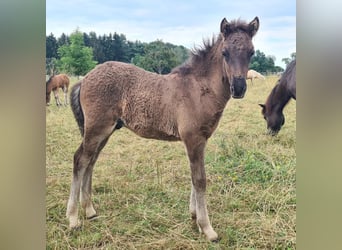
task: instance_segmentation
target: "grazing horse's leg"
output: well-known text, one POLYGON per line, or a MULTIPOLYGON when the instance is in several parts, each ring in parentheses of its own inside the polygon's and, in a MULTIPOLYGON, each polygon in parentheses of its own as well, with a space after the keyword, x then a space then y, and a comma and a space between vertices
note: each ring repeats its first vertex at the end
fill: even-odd
POLYGON ((183 140, 185 144, 187 151, 188 156, 190 163, 192 183, 192 189, 190 199, 190 210, 191 216, 196 218, 197 223, 200 229, 206 236, 210 241, 217 241, 218 237, 217 233, 213 229, 210 223, 207 208, 205 196, 206 188, 206 178, 204 164, 204 150, 206 142, 206 139, 202 138, 195 140, 193 138, 189 138, 189 140, 183 140))
POLYGON ((56 105, 59 106, 61 106, 62 105, 59 99, 58 92, 58 88, 54 88, 56 89, 53 89, 54 96, 56 101, 56 105))
POLYGON ((67 95, 68 91, 68 87, 66 86, 63 87, 64 97, 64 102, 66 107, 68 104, 68 99, 67 95))
POLYGON ((91 131, 86 131, 82 143, 76 152, 74 156, 74 163, 73 176, 67 208, 67 212, 66 214, 69 219, 69 228, 76 228, 80 226, 78 218, 78 213, 77 202, 80 198, 81 206, 85 209, 87 218, 91 218, 96 216, 96 212, 92 205, 91 198, 91 182, 93 168, 96 161, 100 152, 105 145, 109 137, 113 131, 112 127, 109 133, 108 130, 102 130, 99 128, 95 128, 91 131))

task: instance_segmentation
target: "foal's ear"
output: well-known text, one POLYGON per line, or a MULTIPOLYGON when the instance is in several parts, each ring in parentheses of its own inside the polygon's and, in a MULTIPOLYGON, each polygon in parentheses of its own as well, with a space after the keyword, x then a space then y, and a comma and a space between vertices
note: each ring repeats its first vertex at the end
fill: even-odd
POLYGON ((256 16, 249 24, 249 31, 252 38, 257 32, 259 28, 259 18, 256 16))
POLYGON ((264 109, 267 107, 263 104, 257 104, 264 109))
POLYGON ((220 30, 222 34, 225 34, 227 31, 227 29, 229 25, 228 20, 227 22, 226 18, 223 18, 222 22, 221 20, 220 30))

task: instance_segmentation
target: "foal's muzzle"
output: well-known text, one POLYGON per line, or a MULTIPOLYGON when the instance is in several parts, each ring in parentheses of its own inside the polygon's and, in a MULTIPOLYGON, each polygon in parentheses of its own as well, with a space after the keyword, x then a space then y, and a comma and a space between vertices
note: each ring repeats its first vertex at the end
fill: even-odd
POLYGON ((244 96, 247 88, 246 79, 241 77, 234 77, 231 85, 231 89, 232 97, 237 99, 245 97, 244 96))

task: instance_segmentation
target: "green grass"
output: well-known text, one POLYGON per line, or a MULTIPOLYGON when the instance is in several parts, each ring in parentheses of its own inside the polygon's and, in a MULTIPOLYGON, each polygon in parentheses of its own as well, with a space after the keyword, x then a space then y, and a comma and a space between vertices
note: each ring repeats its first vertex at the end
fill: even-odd
MULTIPOLYGON (((179 142, 167 142, 140 138, 124 128, 114 133, 100 155, 93 172, 93 199, 95 208, 99 216, 96 220, 88 221, 81 217, 83 228, 78 231, 70 231, 65 214, 72 173, 73 155, 82 140, 70 107, 57 108, 51 96, 52 103, 46 110, 46 235, 47 249, 296 249, 296 197, 295 193, 296 141, 296 116, 295 101, 291 100, 284 110, 286 121, 285 125, 276 137, 266 136, 266 124, 262 117, 258 103, 264 103, 277 78, 269 75, 265 81, 255 80, 253 85, 249 84, 245 98, 241 100, 230 100, 218 127, 213 136, 209 139, 206 150, 207 196, 209 215, 212 225, 221 238, 219 243, 209 243, 192 222, 188 211, 190 188, 190 172, 183 144, 179 142)), ((81 210, 79 215, 84 216, 81 210)))

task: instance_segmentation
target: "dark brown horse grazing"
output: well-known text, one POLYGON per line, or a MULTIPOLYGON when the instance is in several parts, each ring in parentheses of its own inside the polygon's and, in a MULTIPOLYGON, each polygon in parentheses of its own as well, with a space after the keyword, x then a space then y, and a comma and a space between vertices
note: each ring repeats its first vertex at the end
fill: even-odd
POLYGON ((267 122, 267 129, 271 135, 276 135, 284 124, 285 122, 285 118, 283 114, 283 110, 285 106, 289 101, 292 98, 296 100, 296 60, 293 60, 287 67, 285 71, 282 75, 278 82, 272 90, 267 99, 265 104, 259 104, 262 108, 262 114, 264 118, 267 122))
POLYGON ((66 214, 69 219, 69 228, 75 228, 79 226, 77 202, 79 198, 88 219, 97 215, 91 201, 91 188, 93 168, 100 152, 113 132, 122 127, 126 127, 141 137, 172 141, 183 141, 185 146, 190 164, 192 185, 190 199, 190 212, 201 230, 209 240, 216 241, 218 236, 211 226, 208 215, 205 196, 206 186, 206 178, 204 164, 204 152, 207 140, 212 134, 216 128, 227 103, 231 96, 235 98, 243 98, 246 90, 246 77, 251 56, 255 53, 251 38, 256 34, 259 27, 259 20, 257 17, 249 23, 240 20, 229 22, 224 18, 221 23, 219 36, 204 44, 204 48, 195 50, 189 61, 183 65, 176 68, 168 75, 161 75, 149 72, 130 64, 118 62, 107 62, 99 65, 85 76, 82 80, 73 86, 71 93, 71 106, 83 137, 83 141, 75 153, 74 160, 73 176, 66 214))
POLYGON ((46 105, 49 105, 50 103, 50 97, 51 91, 53 91, 57 106, 61 106, 62 104, 60 101, 58 94, 58 91, 60 87, 63 91, 64 95, 64 102, 66 106, 68 103, 68 99, 67 95, 70 81, 67 75, 65 74, 60 74, 58 75, 54 75, 50 77, 46 83, 46 105))

